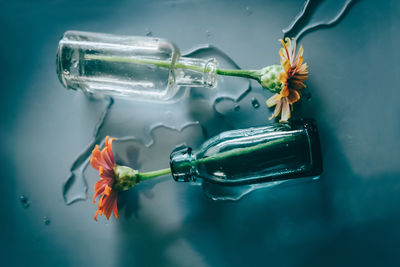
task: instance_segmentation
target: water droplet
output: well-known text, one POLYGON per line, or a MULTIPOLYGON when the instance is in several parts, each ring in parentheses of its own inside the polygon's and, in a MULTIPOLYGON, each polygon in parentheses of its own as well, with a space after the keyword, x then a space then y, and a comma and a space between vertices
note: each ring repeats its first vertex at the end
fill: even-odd
POLYGON ((247 15, 249 16, 253 14, 253 11, 248 5, 245 9, 247 15))
POLYGON ((304 98, 305 96, 306 101, 311 101, 312 95, 310 92, 306 92, 308 93, 304 93, 304 98))
POLYGON ((210 38, 211 36, 211 32, 208 30, 206 30, 206 34, 207 38, 210 38))
POLYGON ((145 35, 148 36, 153 36, 153 34, 151 30, 147 28, 146 27, 146 31, 145 35))
POLYGON ((73 68, 77 68, 79 63, 78 60, 74 59, 71 61, 73 68))
POLYGON ((46 226, 50 225, 51 221, 50 220, 47 216, 43 216, 43 222, 46 226))
POLYGON ((22 205, 25 209, 29 207, 30 205, 29 199, 25 196, 24 195, 20 195, 19 198, 22 205))
POLYGON ((260 107, 260 103, 259 102, 254 96, 251 100, 252 106, 257 109, 258 108, 260 107))
POLYGON ((236 104, 235 103, 234 110, 235 111, 239 111, 240 109, 240 105, 236 104))

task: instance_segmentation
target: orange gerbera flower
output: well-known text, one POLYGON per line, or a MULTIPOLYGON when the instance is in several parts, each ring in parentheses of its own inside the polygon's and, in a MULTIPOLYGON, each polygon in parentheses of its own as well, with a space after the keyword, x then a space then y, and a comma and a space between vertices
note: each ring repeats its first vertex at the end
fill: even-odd
POLYGON ((117 166, 114 160, 112 149, 112 143, 115 139, 108 136, 105 139, 105 148, 101 152, 97 144, 92 153, 90 159, 90 163, 92 167, 99 171, 100 179, 95 185, 94 188, 95 194, 93 198, 93 203, 95 203, 95 199, 99 196, 101 196, 98 204, 98 208, 94 217, 97 222, 97 216, 104 214, 108 220, 112 212, 114 212, 114 216, 118 218, 117 200, 118 194, 117 190, 113 189, 113 185, 115 181, 114 167, 117 166))
POLYGON ((275 94, 267 100, 268 107, 276 106, 273 114, 270 118, 271 120, 281 114, 281 121, 286 121, 290 118, 291 114, 290 106, 292 105, 300 99, 300 90, 305 87, 304 81, 308 79, 307 63, 303 63, 303 54, 304 50, 302 46, 300 48, 296 56, 296 42, 294 38, 291 40, 287 37, 284 42, 282 39, 280 40, 283 46, 280 50, 279 53, 281 57, 281 64, 284 70, 284 71, 279 74, 278 79, 282 84, 282 88, 279 94, 275 94))

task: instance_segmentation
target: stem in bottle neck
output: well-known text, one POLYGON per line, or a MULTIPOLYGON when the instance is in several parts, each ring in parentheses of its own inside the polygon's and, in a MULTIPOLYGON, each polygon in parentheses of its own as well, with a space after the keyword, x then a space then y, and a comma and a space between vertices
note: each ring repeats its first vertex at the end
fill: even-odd
POLYGON ((186 86, 200 86, 210 88, 215 88, 217 84, 217 76, 216 72, 218 63, 214 58, 208 59, 191 58, 187 57, 181 57, 175 64, 173 68, 175 79, 177 85, 186 86))

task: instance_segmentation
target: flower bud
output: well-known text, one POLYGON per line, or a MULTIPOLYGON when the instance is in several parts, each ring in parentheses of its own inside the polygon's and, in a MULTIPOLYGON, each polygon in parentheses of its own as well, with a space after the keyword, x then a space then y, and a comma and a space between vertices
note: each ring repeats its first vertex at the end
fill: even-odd
POLYGON ((260 70, 260 74, 261 78, 260 79, 261 86, 269 90, 274 93, 280 93, 282 86, 281 82, 278 79, 280 73, 283 72, 283 67, 280 65, 272 65, 264 68, 260 70))
POLYGON ((115 181, 113 185, 113 188, 119 191, 125 191, 133 187, 140 181, 138 175, 137 177, 138 171, 126 166, 123 166, 115 165, 114 170, 115 181))

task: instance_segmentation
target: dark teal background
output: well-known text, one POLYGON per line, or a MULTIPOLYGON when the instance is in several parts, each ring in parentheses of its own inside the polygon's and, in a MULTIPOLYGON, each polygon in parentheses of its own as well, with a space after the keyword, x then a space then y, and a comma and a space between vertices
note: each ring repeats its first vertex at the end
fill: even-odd
MULTIPOLYGON (((381 1, 363 0, 355 2, 337 25, 316 30, 301 38, 310 72, 307 91, 312 97, 295 105, 296 116, 316 118, 319 126, 324 160, 324 172, 320 180, 309 183, 256 191, 237 202, 214 202, 204 197, 199 187, 175 183, 170 177, 136 188, 121 198, 121 219, 95 222, 92 218, 96 208, 90 199, 65 206, 61 188, 75 157, 89 142, 93 129, 106 101, 88 101, 83 94, 64 89, 58 81, 55 70, 55 56, 58 40, 67 29, 134 35, 144 35, 150 31, 156 36, 173 40, 183 52, 205 42, 214 45, 232 57, 241 68, 248 69, 278 63, 278 39, 283 37, 282 31, 303 7, 303 1, 211 1, 183 0, 159 1, 111 1, 99 0, 63 1, 2 1, 0 5, 0 154, 1 266, 399 266, 400 228, 400 107, 399 2, 395 0, 381 1), (21 194, 29 197, 30 207, 24 208, 19 198, 21 194), (44 224, 43 216, 49 217, 50 224, 44 224)), ((227 128, 258 126, 269 122, 264 102, 270 95, 254 83, 252 92, 239 101, 240 111, 234 112, 232 102, 226 101, 226 111, 216 117, 228 125, 213 124, 208 130, 215 133, 227 128), (257 97, 261 104, 259 110, 251 107, 251 97, 257 97)), ((148 148, 150 156, 142 158, 149 167, 165 167, 172 147, 183 140, 197 144, 203 141, 203 136, 186 132, 175 139, 164 137, 160 143, 148 148)), ((300 22, 306 25, 334 17, 344 1, 314 1, 316 5, 309 17, 300 22)), ((89 199, 97 175, 88 169, 89 199)), ((133 128, 135 120, 121 121, 114 115, 112 125, 132 123, 133 128)), ((206 110, 195 107, 193 112, 208 114, 206 110)))

